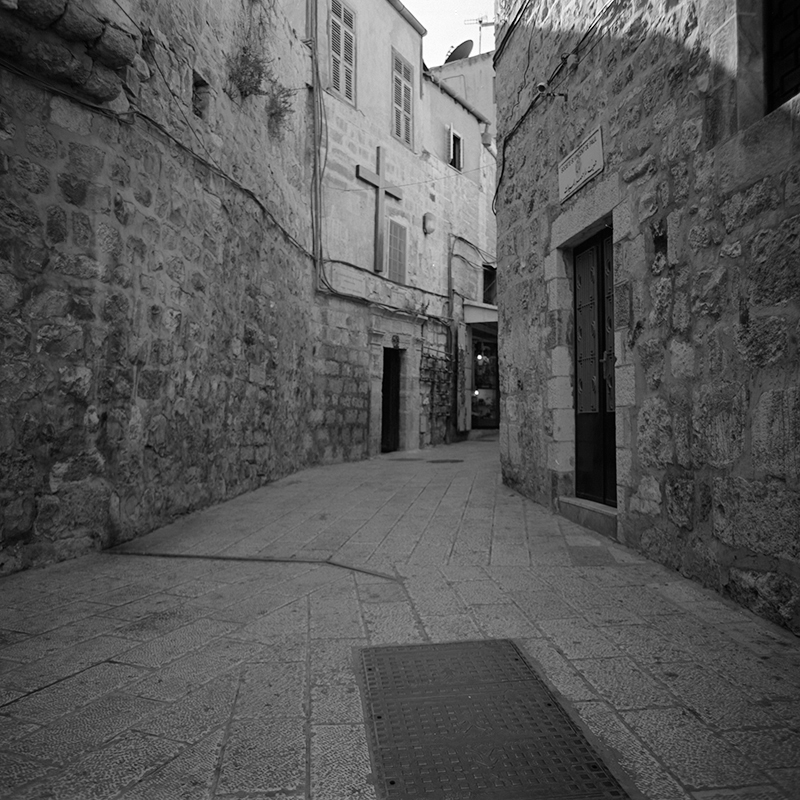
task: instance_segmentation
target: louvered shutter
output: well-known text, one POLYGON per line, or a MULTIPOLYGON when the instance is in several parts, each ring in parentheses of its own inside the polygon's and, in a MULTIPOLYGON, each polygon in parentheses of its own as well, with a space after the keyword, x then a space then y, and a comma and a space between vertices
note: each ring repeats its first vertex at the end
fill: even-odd
POLYGON ((331 80, 332 88, 350 101, 354 101, 355 91, 355 18, 353 12, 337 0, 332 0, 331 31, 331 80))
POLYGON ((412 79, 413 73, 410 66, 402 60, 399 56, 395 55, 393 59, 394 68, 393 81, 393 134, 408 145, 412 143, 413 98, 412 79))

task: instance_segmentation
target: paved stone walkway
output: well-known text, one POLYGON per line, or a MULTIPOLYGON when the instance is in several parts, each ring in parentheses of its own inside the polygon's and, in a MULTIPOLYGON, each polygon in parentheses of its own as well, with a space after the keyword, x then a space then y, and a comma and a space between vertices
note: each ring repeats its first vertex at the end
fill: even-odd
POLYGON ((364 462, 311 469, 174 524, 132 543, 131 549, 181 556, 170 558, 105 553, 0 579, 0 797, 150 800, 308 798, 331 800, 374 798, 360 700, 350 663, 354 646, 499 637, 514 638, 612 760, 613 769, 633 794, 651 800, 800 798, 800 641, 676 574, 556 516, 501 485, 496 441, 475 441, 420 452, 395 454, 364 462), (364 569, 359 571, 314 562, 329 558, 364 569))

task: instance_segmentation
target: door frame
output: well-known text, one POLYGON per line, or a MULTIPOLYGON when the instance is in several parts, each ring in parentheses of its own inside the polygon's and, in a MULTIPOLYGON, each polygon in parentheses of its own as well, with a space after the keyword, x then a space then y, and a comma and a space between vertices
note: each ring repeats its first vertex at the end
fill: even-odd
POLYGON ((613 239, 612 230, 608 228, 593 235, 574 247, 572 252, 574 309, 574 347, 573 352, 574 376, 575 452, 575 496, 613 507, 617 506, 616 471, 616 409, 615 398, 614 303, 613 239), (596 324, 595 356, 591 378, 596 388, 596 412, 590 411, 582 412, 579 395, 582 380, 579 357, 579 310, 580 296, 578 276, 578 258, 589 251, 595 251, 596 277, 593 302, 596 308, 594 317, 596 324))

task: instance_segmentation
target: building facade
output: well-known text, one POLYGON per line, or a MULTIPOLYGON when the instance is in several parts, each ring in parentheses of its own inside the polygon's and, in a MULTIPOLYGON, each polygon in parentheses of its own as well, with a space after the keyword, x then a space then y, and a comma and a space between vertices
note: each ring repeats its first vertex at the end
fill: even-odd
POLYGON ((479 289, 480 263, 466 279, 452 255, 459 237, 486 254, 495 252, 491 200, 495 157, 482 143, 483 117, 451 94, 444 94, 422 67, 422 25, 394 0, 236 3, 189 0, 158 4, 142 0, 16 0, 0 8, 0 290, 4 349, 0 386, 1 573, 124 541, 189 511, 231 497, 310 464, 365 458, 385 450, 417 448, 449 440, 458 434, 456 392, 459 350, 456 285, 479 289))
POLYGON ((504 479, 525 493, 697 579, 795 631, 800 630, 800 327, 800 195, 799 14, 795 2, 699 2, 546 4, 517 1, 497 4, 498 181, 499 300, 503 405, 501 444, 504 479))

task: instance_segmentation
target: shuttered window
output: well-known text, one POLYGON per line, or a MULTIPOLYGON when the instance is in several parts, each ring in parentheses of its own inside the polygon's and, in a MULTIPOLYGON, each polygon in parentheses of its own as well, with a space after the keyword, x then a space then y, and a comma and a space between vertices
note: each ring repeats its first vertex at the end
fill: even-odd
POLYGON ((352 10, 338 0, 332 0, 331 7, 331 29, 330 33, 331 49, 331 83, 332 89, 350 102, 355 102, 355 16, 352 10))
POLYGON ((388 264, 387 277, 391 280, 400 283, 405 283, 406 273, 406 236, 407 232, 404 226, 390 219, 388 225, 388 241, 387 245, 388 253, 388 264))
POLYGON ((399 54, 393 53, 393 115, 392 132, 394 136, 410 146, 412 145, 413 128, 412 103, 413 69, 399 54))

